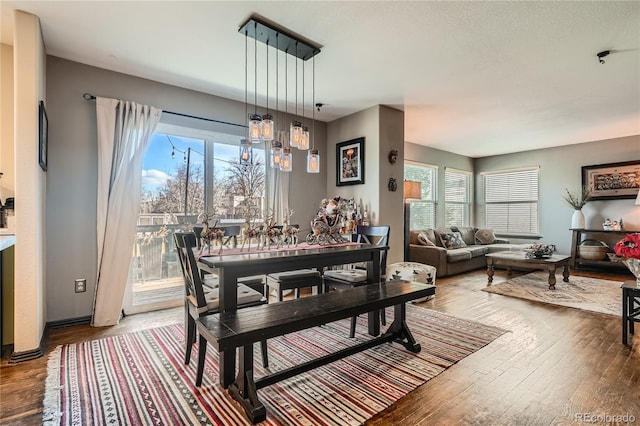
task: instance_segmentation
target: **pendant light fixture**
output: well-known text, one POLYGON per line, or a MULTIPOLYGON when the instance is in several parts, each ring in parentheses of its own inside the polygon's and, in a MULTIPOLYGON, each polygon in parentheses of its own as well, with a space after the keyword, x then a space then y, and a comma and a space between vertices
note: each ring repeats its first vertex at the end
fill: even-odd
MULTIPOLYGON (((299 145, 302 133, 302 126, 301 122, 297 120, 298 110, 297 112, 298 102, 298 61, 297 56, 294 56, 295 64, 295 74, 296 72, 295 81, 295 116, 290 125, 290 147, 299 147, 299 145)), ((295 45, 296 53, 298 49, 298 41, 295 45)))
MULTIPOLYGON (((248 164, 252 156, 251 140, 248 136, 251 130, 251 121, 245 134, 245 138, 241 139, 240 145, 239 160, 240 164, 248 164)), ((248 29, 245 30, 245 117, 249 116, 248 115, 248 29)))
POLYGON ((269 112, 269 40, 267 40, 266 44, 266 113, 262 117, 262 138, 266 143, 270 143, 274 139, 274 135, 275 129, 272 115, 269 112))
MULTIPOLYGON (((301 133, 300 138, 298 145, 298 149, 303 150, 309 150, 309 130, 307 126, 303 126, 301 129, 301 133)), ((305 91, 306 87, 305 80, 305 65, 303 61, 302 68, 302 118, 304 123, 305 115, 305 91)))
MULTIPOLYGON (((282 143, 280 142, 278 137, 274 134, 274 140, 271 141, 270 160, 270 167, 275 169, 279 169, 282 158, 282 143)), ((276 34, 276 45, 275 43, 276 49, 276 114, 279 122, 279 77, 279 34, 276 34)), ((276 132, 274 127, 274 133, 276 132)))
POLYGON ((312 126, 312 148, 308 151, 307 156, 307 173, 320 173, 320 157, 318 149, 315 149, 315 82, 315 55, 312 60, 312 126))
MULTIPOLYGON (((254 38, 254 112, 249 118, 249 137, 252 142, 257 142, 261 141, 262 133, 262 118, 257 112, 257 40, 258 39, 254 38)), ((254 26, 254 29, 257 33, 257 21, 254 26)))
MULTIPOLYGON (((294 146, 302 150, 309 150, 310 141, 308 128, 303 126, 297 117, 298 111, 298 59, 305 61, 315 57, 321 51, 317 46, 306 40, 302 40, 290 31, 253 16, 240 27, 239 31, 245 35, 245 116, 249 119, 245 138, 241 141, 240 150, 241 162, 252 162, 251 144, 260 141, 267 143, 266 147, 270 153, 270 167, 286 172, 292 171, 292 165, 293 161, 291 151, 294 146), (267 48, 266 64, 267 98, 265 115, 260 116, 257 109, 258 72, 257 41, 265 43, 267 48), (282 123, 287 121, 288 109, 288 55, 293 56, 296 61, 295 96, 295 116, 291 121, 289 128, 289 135, 278 131, 278 122, 282 123), (269 46, 276 48, 276 122, 269 112, 269 46), (254 112, 249 115, 248 110, 248 37, 254 37, 254 112), (279 94, 279 50, 285 53, 285 103, 284 120, 280 121, 279 94)), ((306 167, 310 173, 319 173, 319 159, 318 150, 314 148, 313 153, 308 153, 311 157, 310 163, 318 166, 306 167)), ((303 61, 302 115, 304 120, 305 83, 304 78, 305 73, 303 61)), ((315 92, 313 97, 315 101, 315 92)))

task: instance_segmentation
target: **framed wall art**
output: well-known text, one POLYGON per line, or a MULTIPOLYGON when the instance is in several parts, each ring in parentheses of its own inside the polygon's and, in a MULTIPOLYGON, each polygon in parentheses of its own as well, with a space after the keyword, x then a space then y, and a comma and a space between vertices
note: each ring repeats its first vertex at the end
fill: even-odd
POLYGON ((587 166, 582 166, 582 184, 589 191, 591 200, 631 199, 636 197, 640 188, 640 160, 633 161, 587 166))
POLYGON ((336 144, 336 186, 340 186, 360 184, 364 184, 364 145, 365 137, 358 138, 336 144))
POLYGON ((39 101, 39 164, 43 171, 47 171, 48 145, 48 119, 45 107, 43 101, 39 101))

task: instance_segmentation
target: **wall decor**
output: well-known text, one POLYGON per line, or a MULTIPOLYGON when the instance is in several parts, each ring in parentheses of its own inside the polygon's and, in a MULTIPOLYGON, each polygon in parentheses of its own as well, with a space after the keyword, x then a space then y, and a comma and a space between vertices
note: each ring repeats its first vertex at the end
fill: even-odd
POLYGON ((388 159, 390 163, 391 164, 395 164, 397 160, 398 152, 396 149, 392 149, 389 153, 388 155, 388 159))
POLYGON ((582 166, 582 184, 589 192, 591 200, 626 199, 631 199, 636 197, 640 188, 640 160, 633 161, 586 166, 582 166))
POLYGON ((39 164, 43 171, 47 171, 48 145, 48 119, 43 100, 41 101, 39 103, 39 164))
POLYGON ((340 186, 360 184, 364 184, 364 145, 365 137, 358 138, 336 144, 336 186, 340 186))
POLYGON ((388 190, 392 192, 395 192, 397 189, 397 180, 394 178, 389 178, 388 183, 388 190))

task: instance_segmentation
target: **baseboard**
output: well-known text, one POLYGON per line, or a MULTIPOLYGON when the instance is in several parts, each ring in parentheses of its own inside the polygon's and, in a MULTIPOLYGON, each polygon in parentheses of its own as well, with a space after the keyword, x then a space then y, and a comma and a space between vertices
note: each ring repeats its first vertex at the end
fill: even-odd
POLYGON ((18 352, 13 352, 8 362, 13 364, 33 360, 42 357, 44 354, 45 342, 47 338, 48 334, 46 327, 44 332, 39 345, 37 348, 28 351, 18 352))
POLYGON ((92 316, 83 316, 85 317, 80 317, 62 320, 56 321, 46 322, 46 329, 56 329, 61 328, 78 325, 84 325, 91 324, 92 316))

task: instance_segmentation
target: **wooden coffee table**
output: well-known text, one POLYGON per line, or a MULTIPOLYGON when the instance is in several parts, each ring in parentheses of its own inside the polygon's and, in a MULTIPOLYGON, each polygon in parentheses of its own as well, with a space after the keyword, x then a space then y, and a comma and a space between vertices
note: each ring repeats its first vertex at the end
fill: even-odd
POLYGON ((548 279, 549 289, 555 290, 556 279, 555 274, 557 268, 563 266, 563 282, 569 282, 569 264, 570 256, 554 254, 549 257, 541 258, 526 258, 524 252, 498 252, 486 254, 487 265, 488 285, 492 284, 495 266, 506 266, 509 274, 511 273, 511 268, 515 267, 539 270, 544 270, 548 271, 548 279))

